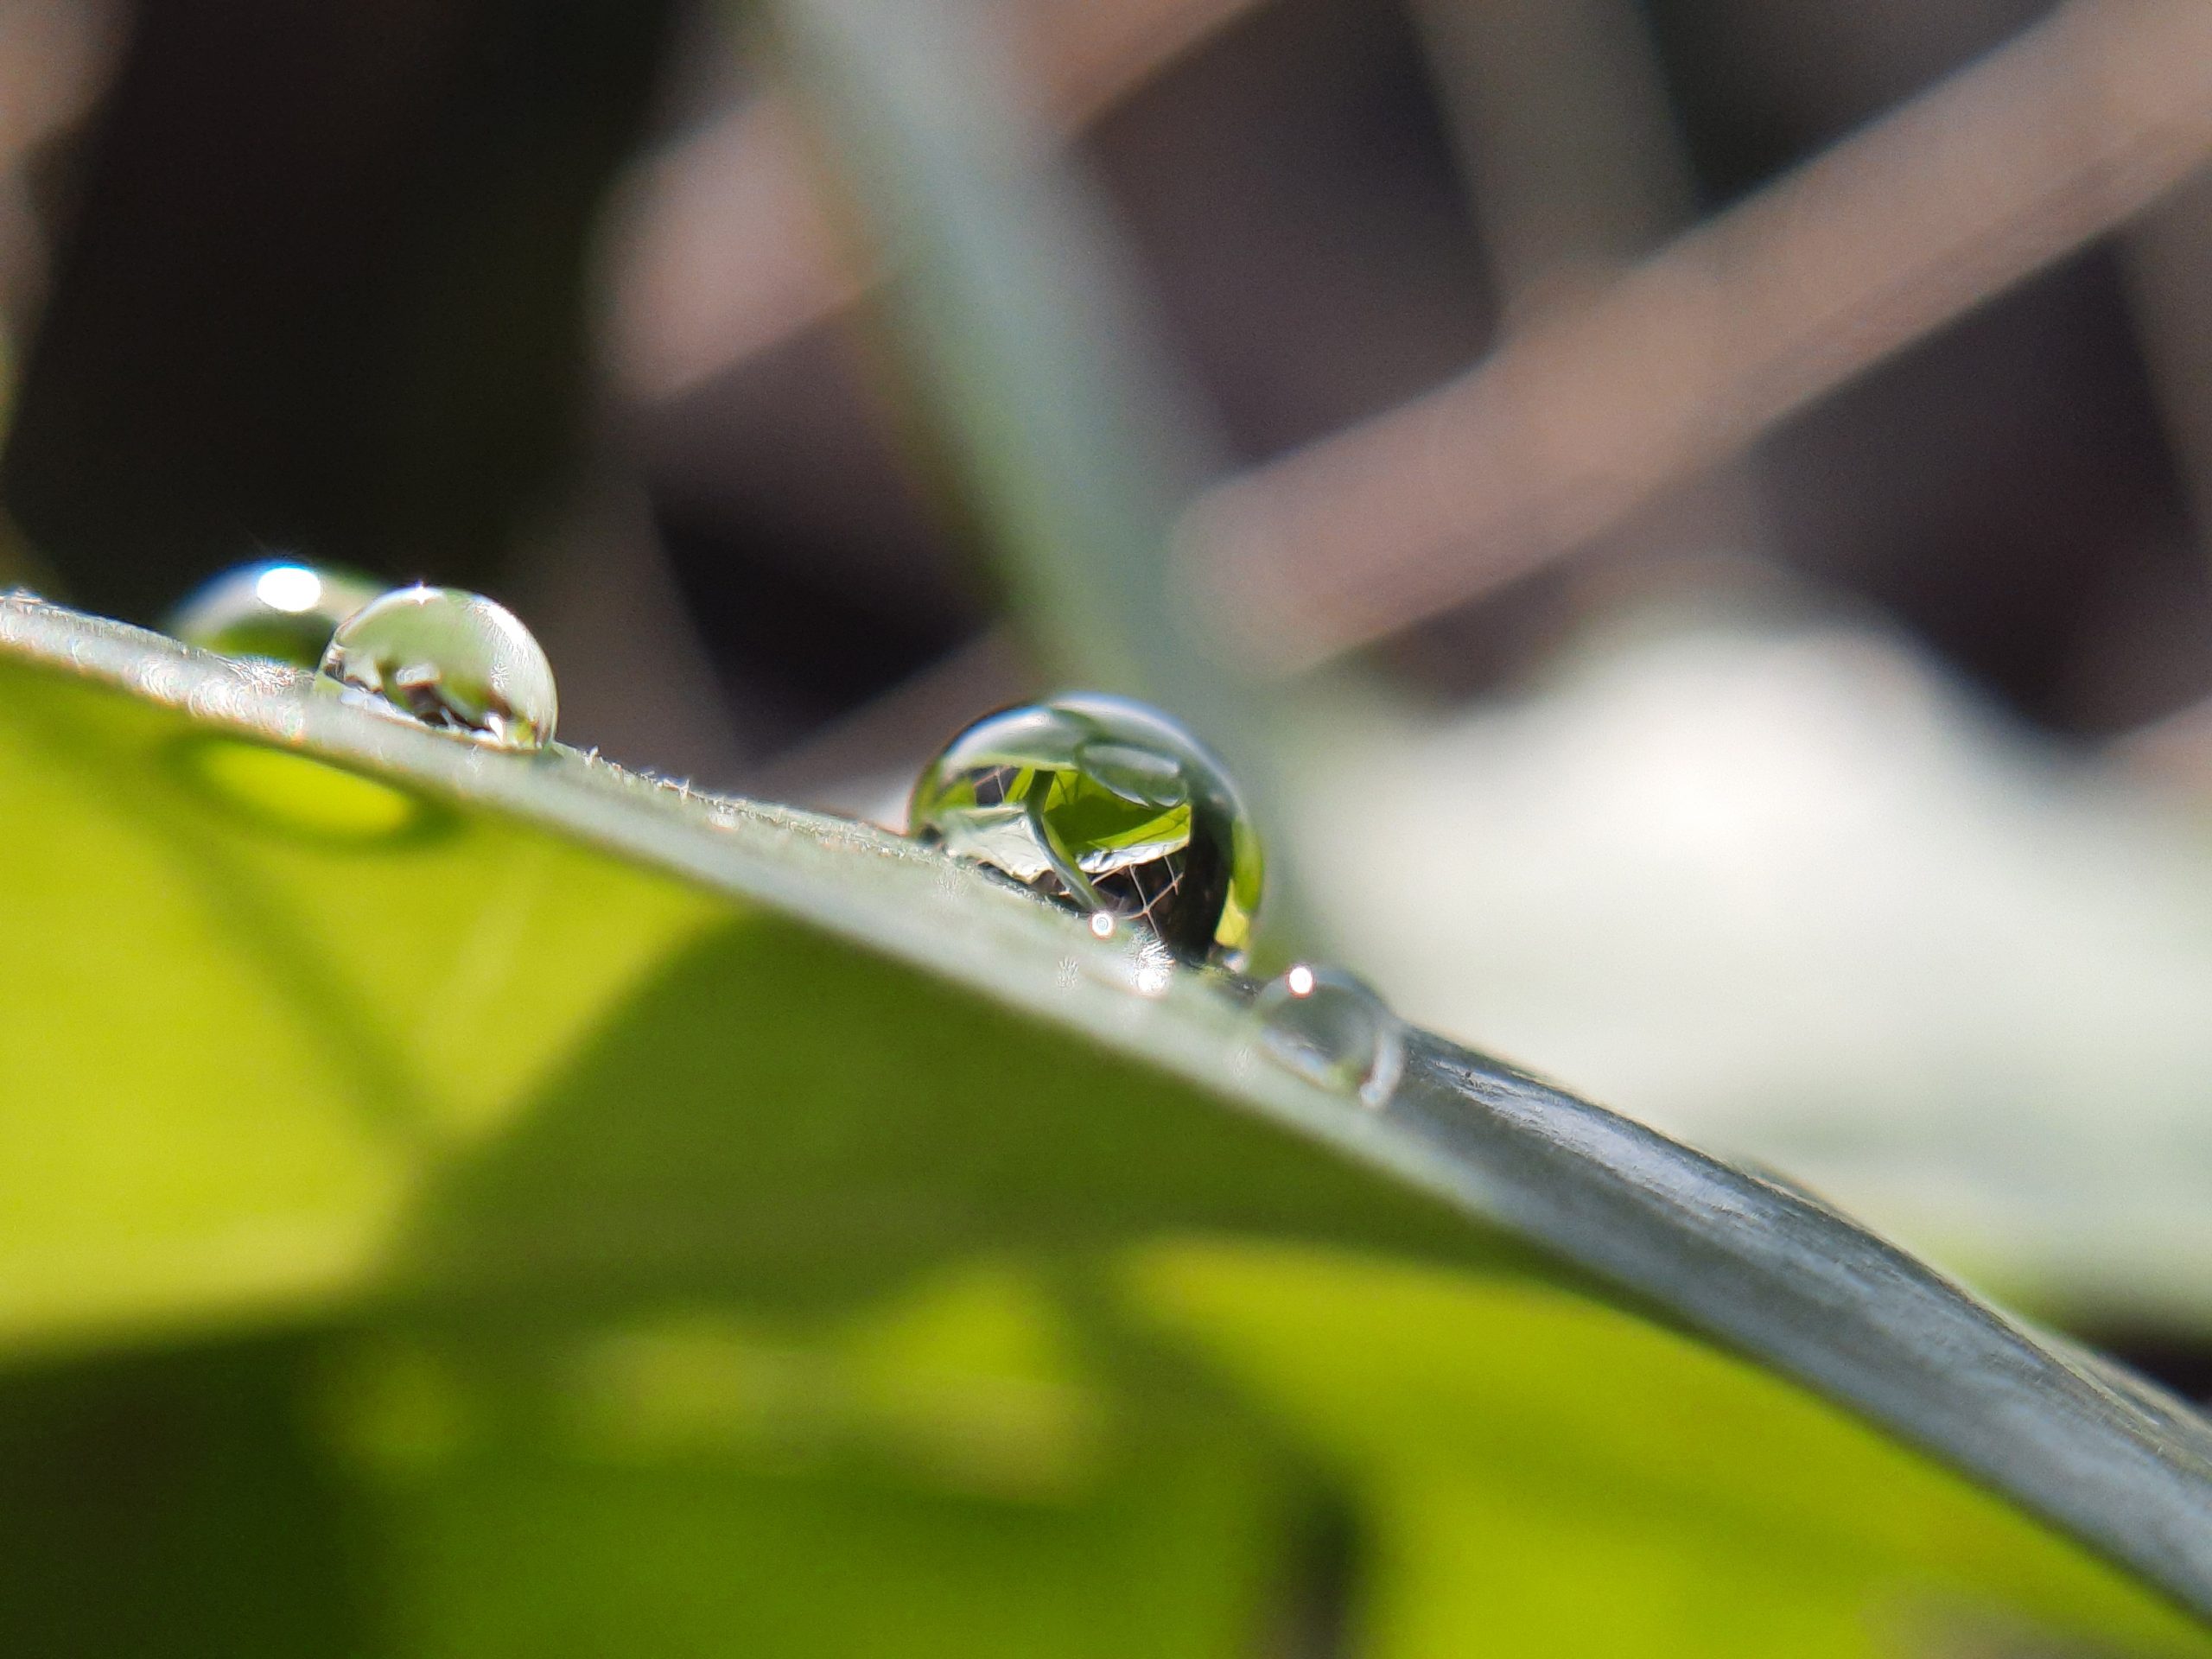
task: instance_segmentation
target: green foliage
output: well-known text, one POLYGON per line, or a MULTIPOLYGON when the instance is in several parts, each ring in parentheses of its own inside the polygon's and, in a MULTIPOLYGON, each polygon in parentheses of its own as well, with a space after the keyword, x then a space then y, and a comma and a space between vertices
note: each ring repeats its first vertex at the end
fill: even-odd
POLYGON ((353 707, 280 670, 228 663, 50 607, 0 603, 0 804, 13 880, 0 956, 0 1639, 19 1652, 1238 1655, 1338 1578, 1362 1652, 1873 1654, 2030 1629, 2159 1654, 2212 1650, 2200 1627, 2037 1519, 2056 1522, 2185 1600, 2212 1603, 2212 1492, 2201 1421, 2035 1339, 1821 1206, 1430 1039, 1383 1112, 1315 1090, 1258 1057, 1238 999, 1195 973, 1151 995, 1126 944, 940 855, 855 826, 656 785, 569 753, 506 754, 353 707))

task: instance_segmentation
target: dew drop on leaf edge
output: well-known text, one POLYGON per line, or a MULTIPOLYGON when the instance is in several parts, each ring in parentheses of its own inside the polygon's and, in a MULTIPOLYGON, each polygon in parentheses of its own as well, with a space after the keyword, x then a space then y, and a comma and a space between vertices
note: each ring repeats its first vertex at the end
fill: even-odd
POLYGON ((909 831, 918 838, 990 866, 1033 890, 1094 919, 1107 916, 1140 925, 1181 960, 1236 967, 1248 949, 1263 882, 1263 856, 1250 817, 1225 768, 1187 730, 1163 714, 1128 699, 1085 693, 1000 710, 968 726, 923 768, 911 799, 909 831))
POLYGON ((1348 971, 1300 963, 1262 987, 1250 1006, 1262 1050, 1279 1065, 1325 1088, 1356 1094, 1363 1104, 1379 1109, 1395 1090, 1405 1058, 1403 1024, 1370 986, 1348 971))
POLYGON ((209 580, 181 603, 169 616, 167 631, 185 643, 231 656, 260 658, 313 670, 319 664, 337 627, 384 590, 381 583, 354 573, 294 559, 275 559, 239 565, 209 580))
POLYGON ((334 632, 320 666, 324 676, 376 697, 426 725, 457 732, 496 747, 518 750, 539 750, 553 739, 557 716, 557 696, 551 664, 524 624, 498 602, 466 590, 417 585, 387 592, 347 618, 334 632))

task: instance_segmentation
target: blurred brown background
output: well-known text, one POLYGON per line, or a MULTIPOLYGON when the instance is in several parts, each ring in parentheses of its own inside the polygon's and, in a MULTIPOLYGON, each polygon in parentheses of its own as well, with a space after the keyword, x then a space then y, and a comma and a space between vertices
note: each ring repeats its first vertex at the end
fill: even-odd
MULTIPOLYGON (((132 13, 13 0, 6 36, 10 158, 53 256, 11 227, 6 284, 29 343, 5 474, 15 516, 86 603, 151 619, 194 580, 263 548, 289 548, 385 572, 524 586, 544 580, 563 531, 621 496, 725 694, 733 763, 760 760, 959 645, 989 620, 988 582, 950 517, 907 471, 866 328, 804 242, 837 246, 809 189, 795 124, 759 106, 760 68, 703 9, 658 4, 382 4, 315 11, 243 0, 132 13)), ((1497 343, 1503 317, 1607 276, 1696 217, 1726 207, 2048 16, 2052 8, 1996 0, 1866 5, 1419 0, 1409 7, 1307 0, 1033 0, 1001 8, 1135 245, 1162 333, 1203 388, 1236 461, 1260 462, 1430 390, 1497 343)), ((2059 256, 1760 435, 1731 514, 1642 522, 1390 641, 1389 667, 1453 696, 1514 672, 1604 562, 1724 525, 1727 542, 1874 602, 2015 709, 2067 736, 2101 738, 2175 710, 2212 687, 2212 601, 2190 502, 2203 270, 2173 268, 2208 208, 2187 194, 2059 256)))

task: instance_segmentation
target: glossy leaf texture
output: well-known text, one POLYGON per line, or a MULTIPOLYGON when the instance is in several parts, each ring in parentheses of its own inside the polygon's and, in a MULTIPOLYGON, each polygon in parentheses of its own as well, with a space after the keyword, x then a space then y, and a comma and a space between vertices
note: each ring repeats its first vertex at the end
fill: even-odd
POLYGON ((0 795, 10 893, 0 941, 0 1630, 17 1651, 1225 1655, 1325 1637, 1361 1653, 1883 1653, 2067 1639, 2149 1653, 2212 1651, 2190 1608, 2212 1609, 2212 1435, 2191 1411, 2019 1325, 1789 1186, 1726 1166, 1529 1077, 1423 1037, 1379 1112, 1269 1065, 1231 988, 1187 970, 1160 991, 1135 949, 971 868, 869 829, 646 780, 572 753, 504 753, 358 707, 289 671, 226 660, 37 602, 0 599, 0 795))

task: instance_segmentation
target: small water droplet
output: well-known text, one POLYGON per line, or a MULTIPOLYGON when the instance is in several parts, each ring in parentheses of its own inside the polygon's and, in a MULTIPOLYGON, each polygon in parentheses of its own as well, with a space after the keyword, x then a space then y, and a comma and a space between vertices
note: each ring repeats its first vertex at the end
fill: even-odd
POLYGON ((1222 765, 1176 722, 1141 704, 1104 696, 1073 696, 994 713, 961 733, 924 769, 913 792, 909 820, 917 838, 989 865, 1042 894, 1090 915, 1092 931, 1106 938, 1118 921, 1139 923, 1179 958, 1236 966, 1248 948, 1262 885, 1263 859, 1251 819, 1222 765))
POLYGON ((1372 988, 1355 976, 1339 969, 1297 964, 1261 990, 1253 1005, 1262 1049, 1281 1065, 1325 1087, 1356 1093, 1363 1104, 1377 1109, 1386 1103, 1396 1088, 1404 1059, 1402 1024, 1372 988))
POLYGON ((518 618, 492 600, 464 590, 415 585, 385 594, 348 618, 336 631, 321 664, 323 674, 380 698, 424 723, 463 733, 499 747, 535 751, 552 740, 558 703, 552 669, 543 652, 518 618))
POLYGON ((313 670, 321 661, 337 626, 382 592, 380 585, 359 575, 291 560, 275 560, 240 565, 207 582, 179 606, 170 617, 167 632, 188 644, 232 657, 262 658, 313 670))

